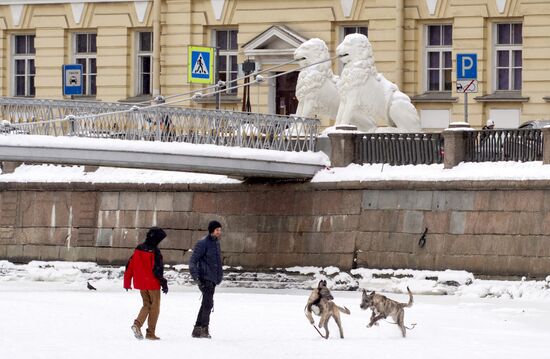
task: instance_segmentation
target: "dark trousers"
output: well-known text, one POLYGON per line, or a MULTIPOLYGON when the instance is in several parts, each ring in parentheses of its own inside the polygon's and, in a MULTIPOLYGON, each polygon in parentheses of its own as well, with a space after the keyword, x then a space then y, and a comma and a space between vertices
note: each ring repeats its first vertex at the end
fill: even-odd
POLYGON ((202 300, 200 309, 197 318, 195 326, 205 327, 209 326, 210 316, 214 304, 213 299, 215 288, 215 284, 209 281, 203 281, 199 288, 202 294, 202 300))

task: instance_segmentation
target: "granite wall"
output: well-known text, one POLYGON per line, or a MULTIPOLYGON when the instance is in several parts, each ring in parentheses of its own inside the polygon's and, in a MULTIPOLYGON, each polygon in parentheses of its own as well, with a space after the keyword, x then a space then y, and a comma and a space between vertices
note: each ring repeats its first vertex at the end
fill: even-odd
POLYGON ((480 274, 545 276, 550 274, 550 181, 449 182, 401 182, 397 181, 329 184, 229 185, 38 184, 0 184, 0 258, 21 262, 38 259, 47 260, 95 261, 107 264, 124 264, 135 246, 143 239, 149 226, 156 225, 167 229, 168 237, 162 244, 165 260, 171 263, 186 263, 195 242, 203 236, 209 220, 217 219, 224 223, 222 245, 224 264, 251 269, 262 269, 300 265, 351 267, 435 269, 464 269, 480 274), (419 240, 427 227, 426 244, 420 247, 419 240))

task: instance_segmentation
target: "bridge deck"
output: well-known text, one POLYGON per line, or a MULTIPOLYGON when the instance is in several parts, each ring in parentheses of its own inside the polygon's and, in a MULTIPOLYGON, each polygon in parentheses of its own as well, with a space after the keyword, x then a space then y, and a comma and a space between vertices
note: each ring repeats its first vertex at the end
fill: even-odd
POLYGON ((219 174, 243 177, 296 178, 304 179, 312 178, 316 172, 328 165, 328 159, 323 153, 301 152, 289 152, 208 145, 200 145, 181 143, 167 143, 152 141, 134 141, 110 139, 99 139, 26 135, 1 135, 0 140, 0 161, 14 161, 79 165, 86 165, 169 170, 219 174))
POLYGON ((319 120, 284 116, 214 110, 203 110, 164 106, 136 106, 115 103, 9 98, 0 98, 0 160, 123 167, 183 171, 251 177, 298 178, 310 178, 329 162, 324 154, 313 154, 319 124, 319 120))

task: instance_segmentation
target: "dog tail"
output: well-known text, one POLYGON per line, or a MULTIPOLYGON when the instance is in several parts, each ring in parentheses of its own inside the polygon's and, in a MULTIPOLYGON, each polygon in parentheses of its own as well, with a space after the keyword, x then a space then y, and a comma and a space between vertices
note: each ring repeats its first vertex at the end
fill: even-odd
POLYGON ((350 310, 346 307, 344 306, 343 308, 339 306, 336 305, 337 309, 341 312, 349 315, 350 314, 350 310))
POLYGON ((408 286, 407 289, 407 290, 409 294, 409 302, 405 305, 403 306, 406 307, 412 307, 413 303, 413 295, 410 289, 409 288, 408 286))

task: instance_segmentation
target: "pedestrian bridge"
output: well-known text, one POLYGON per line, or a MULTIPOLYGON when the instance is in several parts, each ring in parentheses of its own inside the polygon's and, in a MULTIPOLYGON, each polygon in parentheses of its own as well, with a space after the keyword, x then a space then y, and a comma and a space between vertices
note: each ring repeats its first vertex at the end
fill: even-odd
POLYGON ((304 179, 311 178, 319 170, 328 165, 328 158, 322 153, 313 153, 319 125, 317 120, 274 115, 213 110, 205 110, 163 106, 141 106, 129 104, 77 101, 0 98, 0 161, 19 161, 26 162, 105 166, 198 172, 244 177, 297 178, 304 179))

